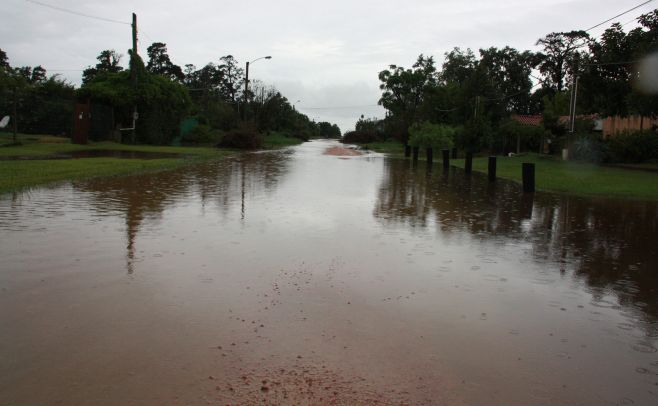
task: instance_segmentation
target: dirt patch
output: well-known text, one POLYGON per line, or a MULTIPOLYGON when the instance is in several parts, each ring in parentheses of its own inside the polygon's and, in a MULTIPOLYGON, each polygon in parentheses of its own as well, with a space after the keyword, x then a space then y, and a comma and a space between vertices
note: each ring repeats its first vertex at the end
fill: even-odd
POLYGON ((358 156, 363 155, 363 153, 357 150, 349 148, 343 147, 330 147, 324 151, 324 155, 341 156, 358 156))
POLYGON ((288 368, 241 368, 239 374, 233 379, 218 379, 212 375, 208 377, 209 384, 215 387, 213 399, 224 405, 250 405, 254 404, 281 405, 393 405, 430 404, 413 402, 406 390, 386 389, 368 382, 365 378, 330 370, 325 365, 311 365, 300 362, 288 368))

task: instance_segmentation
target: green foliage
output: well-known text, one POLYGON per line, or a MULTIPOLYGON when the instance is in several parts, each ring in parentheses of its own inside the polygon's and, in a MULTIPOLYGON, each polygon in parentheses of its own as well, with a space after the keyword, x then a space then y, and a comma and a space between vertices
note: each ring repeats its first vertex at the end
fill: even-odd
POLYGON ((341 142, 346 143, 370 143, 378 141, 378 139, 375 134, 376 133, 371 132, 361 131, 348 131, 342 136, 341 142))
POLYGON ((179 125, 190 109, 191 103, 187 90, 184 86, 163 76, 148 73, 140 57, 131 55, 131 66, 136 72, 137 82, 136 86, 132 83, 130 71, 126 71, 114 73, 99 73, 79 90, 79 97, 84 98, 89 97, 92 101, 104 103, 113 107, 115 112, 115 121, 127 127, 132 121, 132 106, 136 105, 139 117, 136 123, 136 143, 168 145, 179 133, 179 125))
POLYGON ((255 123, 246 122, 241 124, 238 128, 231 130, 224 134, 218 146, 227 148, 244 149, 251 150, 260 148, 263 144, 263 136, 259 133, 255 123))
POLYGON ((493 139, 493 130, 489 121, 483 117, 477 117, 468 121, 462 130, 458 131, 455 136, 455 145, 462 150, 473 152, 477 152, 484 148, 487 148, 491 146, 493 139))
POLYGON ((339 128, 336 124, 332 124, 328 122, 320 122, 317 123, 319 130, 319 136, 322 138, 341 138, 341 132, 339 128))
POLYGON ((220 141, 221 137, 221 133, 217 130, 212 129, 209 125, 200 124, 195 127, 187 133, 182 137, 182 141, 187 144, 216 144, 220 141))
POLYGON ((607 157, 607 145, 600 136, 586 133, 581 133, 576 136, 576 140, 574 141, 570 150, 570 159, 593 163, 602 163, 607 157))
POLYGON ((167 48, 165 43, 155 42, 148 47, 147 51, 149 58, 146 68, 150 73, 162 75, 170 79, 170 80, 182 82, 184 78, 183 72, 180 66, 173 64, 167 52, 167 48))
POLYGON ((511 119, 505 119, 499 126, 494 135, 493 146, 493 151, 504 152, 510 152, 533 151, 538 152, 543 138, 547 137, 546 130, 542 127, 523 124, 511 119))
POLYGON ((116 73, 121 71, 124 69, 119 65, 122 55, 113 50, 103 50, 96 59, 100 62, 94 67, 89 67, 83 71, 82 80, 83 85, 94 79, 97 75, 105 73, 116 73))
POLYGON ((628 132, 610 137, 605 141, 607 154, 605 160, 612 163, 640 163, 650 161, 658 161, 658 134, 654 131, 638 131, 634 132, 628 132))
POLYGON ((432 148, 437 150, 448 149, 452 148, 454 143, 454 138, 457 131, 455 128, 447 125, 435 124, 427 122, 415 124, 409 129, 410 136, 409 141, 409 145, 419 147, 432 148))

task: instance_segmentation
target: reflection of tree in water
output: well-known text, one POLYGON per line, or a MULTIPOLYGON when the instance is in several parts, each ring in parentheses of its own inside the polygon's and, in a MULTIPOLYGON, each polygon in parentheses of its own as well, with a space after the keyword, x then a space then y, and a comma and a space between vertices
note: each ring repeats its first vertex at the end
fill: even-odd
POLYGON ((177 170, 121 177, 101 178, 83 182, 74 182, 74 188, 88 194, 88 203, 97 213, 114 215, 118 213, 125 215, 127 246, 127 272, 132 275, 135 258, 135 240, 142 222, 146 219, 158 220, 166 208, 185 204, 191 200, 200 200, 204 209, 208 203, 215 203, 222 218, 230 218, 232 209, 240 203, 241 219, 245 219, 245 198, 249 199, 253 193, 271 193, 281 178, 286 172, 286 157, 281 153, 244 154, 231 158, 182 168, 177 170))
POLYGON ((492 185, 481 175, 465 176, 462 171, 452 168, 448 174, 435 166, 433 174, 429 174, 421 167, 413 171, 405 160, 387 160, 384 180, 380 188, 374 215, 383 222, 403 223, 418 227, 429 227, 435 223, 446 237, 465 232, 475 236, 495 237, 532 243, 533 255, 537 261, 553 261, 563 264, 562 269, 568 264, 575 265, 575 276, 586 282, 596 300, 610 293, 616 294, 620 305, 633 310, 639 316, 654 324, 658 316, 658 203, 652 202, 615 201, 583 198, 537 193, 534 197, 521 193, 520 186, 509 182, 499 181, 492 185))

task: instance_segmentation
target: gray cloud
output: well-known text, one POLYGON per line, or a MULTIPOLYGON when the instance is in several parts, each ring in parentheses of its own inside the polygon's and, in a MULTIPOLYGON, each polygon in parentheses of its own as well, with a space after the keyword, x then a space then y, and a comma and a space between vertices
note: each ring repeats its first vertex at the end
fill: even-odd
MULTIPOLYGON (((422 0, 392 1, 376 0, 318 2, 294 0, 223 2, 201 0, 184 2, 164 0, 159 1, 41 0, 46 3, 88 14, 128 22, 135 11, 139 21, 141 54, 152 41, 166 42, 174 63, 202 66, 229 53, 242 62, 271 54, 274 59, 254 64, 250 76, 276 86, 292 102, 300 100, 299 109, 311 118, 337 122, 342 130, 351 129, 360 114, 383 117, 383 108, 375 106, 379 97, 377 73, 390 64, 410 66, 420 52, 435 56, 440 64, 443 53, 457 46, 476 50, 483 47, 508 45, 521 49, 534 49, 535 40, 550 32, 586 28, 635 5, 637 1, 589 0, 502 0, 498 1, 422 0), (310 107, 335 107, 331 109, 310 109, 310 107)), ((130 27, 86 18, 57 11, 22 0, 5 0, 0 22, 0 48, 7 52, 12 65, 42 65, 52 73, 60 73, 72 83, 79 83, 82 68, 95 64, 95 58, 102 49, 114 49, 125 54, 131 43, 130 27)), ((622 23, 651 9, 650 5, 621 18, 622 23)))

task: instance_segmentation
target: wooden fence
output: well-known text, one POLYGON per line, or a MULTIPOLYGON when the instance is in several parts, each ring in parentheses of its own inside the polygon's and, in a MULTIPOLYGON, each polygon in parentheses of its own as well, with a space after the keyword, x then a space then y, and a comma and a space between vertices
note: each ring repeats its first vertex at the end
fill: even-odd
POLYGON ((609 136, 629 130, 649 130, 654 126, 658 126, 658 118, 654 118, 637 116, 622 117, 618 116, 603 118, 603 137, 606 138, 609 136))

